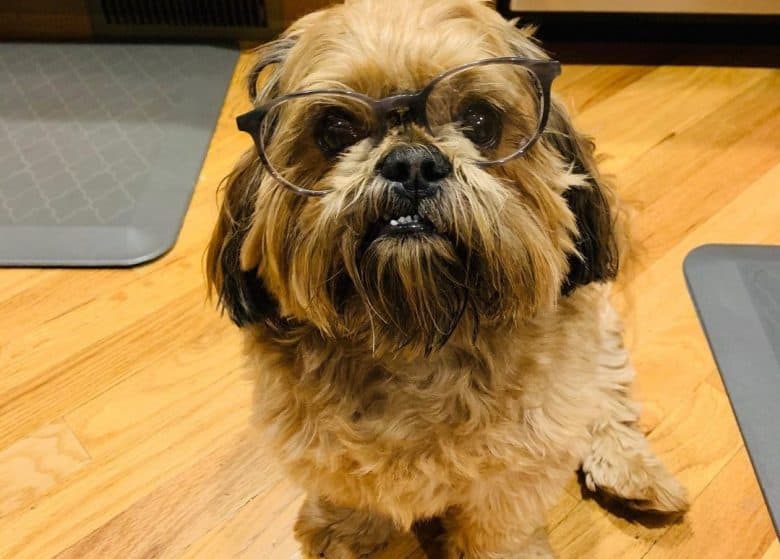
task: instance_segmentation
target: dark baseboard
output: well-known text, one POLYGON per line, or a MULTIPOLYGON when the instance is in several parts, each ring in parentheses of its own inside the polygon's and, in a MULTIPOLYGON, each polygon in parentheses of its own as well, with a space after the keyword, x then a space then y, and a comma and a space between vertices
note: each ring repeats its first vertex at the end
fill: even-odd
POLYGON ((727 15, 588 13, 532 12, 525 14, 510 13, 506 8, 510 0, 498 1, 498 8, 505 17, 521 17, 519 25, 534 25, 538 27, 536 36, 551 55, 566 63, 619 64, 652 64, 780 67, 780 16, 735 16, 727 15))

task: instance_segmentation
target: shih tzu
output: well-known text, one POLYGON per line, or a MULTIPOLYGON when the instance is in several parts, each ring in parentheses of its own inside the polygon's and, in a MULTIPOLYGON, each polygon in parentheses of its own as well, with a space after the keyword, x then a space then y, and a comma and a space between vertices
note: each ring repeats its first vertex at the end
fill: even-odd
POLYGON ((269 445, 289 474, 309 493, 294 529, 306 558, 367 558, 385 545, 394 530, 405 530, 422 519, 439 518, 446 530, 445 552, 450 559, 553 557, 544 532, 545 514, 579 467, 588 488, 623 500, 635 509, 677 513, 687 508, 685 491, 653 453, 638 426, 638 407, 629 395, 633 371, 622 343, 621 325, 608 300, 608 282, 615 277, 624 244, 616 197, 595 166, 592 143, 573 128, 565 109, 549 91, 561 68, 530 37, 480 0, 354 0, 303 17, 276 40, 260 48, 248 82, 254 110, 237 118, 240 129, 252 135, 255 145, 226 180, 223 205, 208 253, 208 277, 224 308, 243 330, 256 384, 256 411, 269 445))

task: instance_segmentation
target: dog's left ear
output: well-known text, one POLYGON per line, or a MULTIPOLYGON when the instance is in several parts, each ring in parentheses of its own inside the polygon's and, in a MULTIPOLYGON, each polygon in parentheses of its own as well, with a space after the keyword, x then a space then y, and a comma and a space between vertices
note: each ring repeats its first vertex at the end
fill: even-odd
MULTIPOLYGON (((578 233, 576 241, 577 254, 569 255, 569 272, 562 286, 562 294, 567 295, 579 286, 614 279, 617 274, 619 265, 619 248, 616 227, 615 197, 606 183, 601 179, 594 157, 593 141, 576 131, 563 104, 553 96, 547 124, 542 141, 557 151, 565 162, 571 166, 572 173, 581 176, 584 180, 570 186, 564 195, 569 207, 575 216, 578 233)), ((516 55, 531 58, 547 58, 548 56, 534 37, 535 26, 518 27, 518 19, 506 22, 504 35, 510 50, 516 55)))
POLYGON ((616 217, 613 193, 601 178, 594 157, 594 146, 593 141, 577 132, 561 102, 553 98, 544 139, 548 144, 559 152, 564 161, 570 164, 572 173, 584 177, 584 182, 571 185, 564 195, 569 207, 576 217, 577 234, 576 245, 578 253, 569 256, 569 272, 562 287, 562 294, 567 295, 579 286, 595 282, 602 282, 615 279, 619 266, 619 249, 616 228, 616 217))

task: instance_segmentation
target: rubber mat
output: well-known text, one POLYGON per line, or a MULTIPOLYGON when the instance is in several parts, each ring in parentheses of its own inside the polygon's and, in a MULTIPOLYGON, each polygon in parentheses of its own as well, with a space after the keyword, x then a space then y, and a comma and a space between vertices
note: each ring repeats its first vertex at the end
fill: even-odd
POLYGON ((780 289, 780 246, 724 245, 705 245, 695 249, 686 257, 684 268, 688 286, 728 395, 776 529, 780 536, 780 445, 778 441, 778 426, 780 422, 780 289))
POLYGON ((238 50, 206 45, 102 44, 5 44, 0 44, 0 265, 25 266, 129 266, 145 262, 166 253, 175 243, 237 59, 238 50))

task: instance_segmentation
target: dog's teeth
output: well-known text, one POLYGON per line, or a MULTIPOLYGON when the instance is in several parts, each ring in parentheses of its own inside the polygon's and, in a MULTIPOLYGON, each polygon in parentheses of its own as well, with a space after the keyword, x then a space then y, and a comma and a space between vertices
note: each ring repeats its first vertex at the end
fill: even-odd
POLYGON ((399 217, 394 219, 390 219, 389 222, 391 226, 396 226, 408 224, 417 223, 422 220, 418 213, 413 215, 408 215, 399 217))

